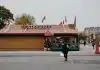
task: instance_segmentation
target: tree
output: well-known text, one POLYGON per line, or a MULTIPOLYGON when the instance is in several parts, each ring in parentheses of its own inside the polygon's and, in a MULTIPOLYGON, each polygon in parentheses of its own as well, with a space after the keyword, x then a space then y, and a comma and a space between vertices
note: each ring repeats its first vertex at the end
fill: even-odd
POLYGON ((86 40, 87 36, 85 34, 81 33, 79 35, 79 40, 86 40))
POLYGON ((9 23, 10 20, 14 20, 13 15, 10 11, 10 10, 5 8, 4 6, 0 6, 0 29, 4 28, 6 24, 4 23, 8 21, 9 23))
POLYGON ((32 16, 28 15, 28 20, 30 24, 36 25, 35 20, 36 19, 32 16))
POLYGON ((35 20, 35 18, 33 16, 25 14, 24 13, 21 17, 17 17, 16 20, 16 24, 18 24, 22 25, 27 24, 36 25, 35 20))

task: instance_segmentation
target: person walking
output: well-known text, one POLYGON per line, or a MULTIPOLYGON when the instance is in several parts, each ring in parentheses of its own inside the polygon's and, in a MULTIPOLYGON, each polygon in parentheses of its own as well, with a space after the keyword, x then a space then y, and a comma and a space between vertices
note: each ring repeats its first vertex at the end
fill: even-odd
POLYGON ((86 41, 84 41, 84 46, 86 46, 86 41))
POLYGON ((60 45, 62 45, 62 52, 64 55, 65 61, 67 61, 68 57, 68 51, 69 51, 66 43, 64 42, 60 45))
POLYGON ((93 49, 94 49, 95 43, 95 41, 93 39, 92 44, 93 49))

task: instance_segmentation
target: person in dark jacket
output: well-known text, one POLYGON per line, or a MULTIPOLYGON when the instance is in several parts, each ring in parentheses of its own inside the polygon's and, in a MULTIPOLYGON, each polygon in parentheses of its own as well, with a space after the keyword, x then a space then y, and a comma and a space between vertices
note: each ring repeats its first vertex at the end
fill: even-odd
POLYGON ((84 46, 86 46, 86 41, 84 41, 84 46))
POLYGON ((95 46, 95 41, 93 39, 92 44, 93 50, 95 46))
POLYGON ((66 43, 64 41, 62 44, 62 51, 64 55, 65 61, 67 61, 68 53, 69 50, 66 43))

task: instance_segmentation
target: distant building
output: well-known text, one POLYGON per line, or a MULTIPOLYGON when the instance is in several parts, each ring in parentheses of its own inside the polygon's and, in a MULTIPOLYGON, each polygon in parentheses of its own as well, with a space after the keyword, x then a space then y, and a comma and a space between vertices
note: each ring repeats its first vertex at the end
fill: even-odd
POLYGON ((93 34, 97 34, 100 33, 100 27, 87 27, 83 30, 86 31, 87 31, 93 34))
POLYGON ((89 41, 93 41, 91 40, 95 39, 96 34, 100 33, 100 27, 86 27, 85 29, 84 27, 84 32, 86 32, 88 36, 87 40, 89 41))

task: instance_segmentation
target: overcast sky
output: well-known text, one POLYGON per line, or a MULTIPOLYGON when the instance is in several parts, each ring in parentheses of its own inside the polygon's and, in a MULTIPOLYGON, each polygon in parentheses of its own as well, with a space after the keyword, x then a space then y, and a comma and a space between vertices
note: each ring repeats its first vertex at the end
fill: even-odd
POLYGON ((75 21, 74 20, 75 15, 77 19, 77 29, 78 27, 81 31, 84 27, 95 26, 100 26, 100 0, 0 0, 0 5, 4 5, 6 8, 10 9, 13 14, 14 12, 14 16, 17 16, 21 14, 25 13, 33 15, 36 19, 36 23, 38 24, 42 24, 41 21, 43 16, 46 16, 46 22, 45 20, 44 24, 59 24, 61 20, 62 21, 64 18, 64 16, 66 16, 68 21, 68 24, 72 23, 71 24, 75 21))

